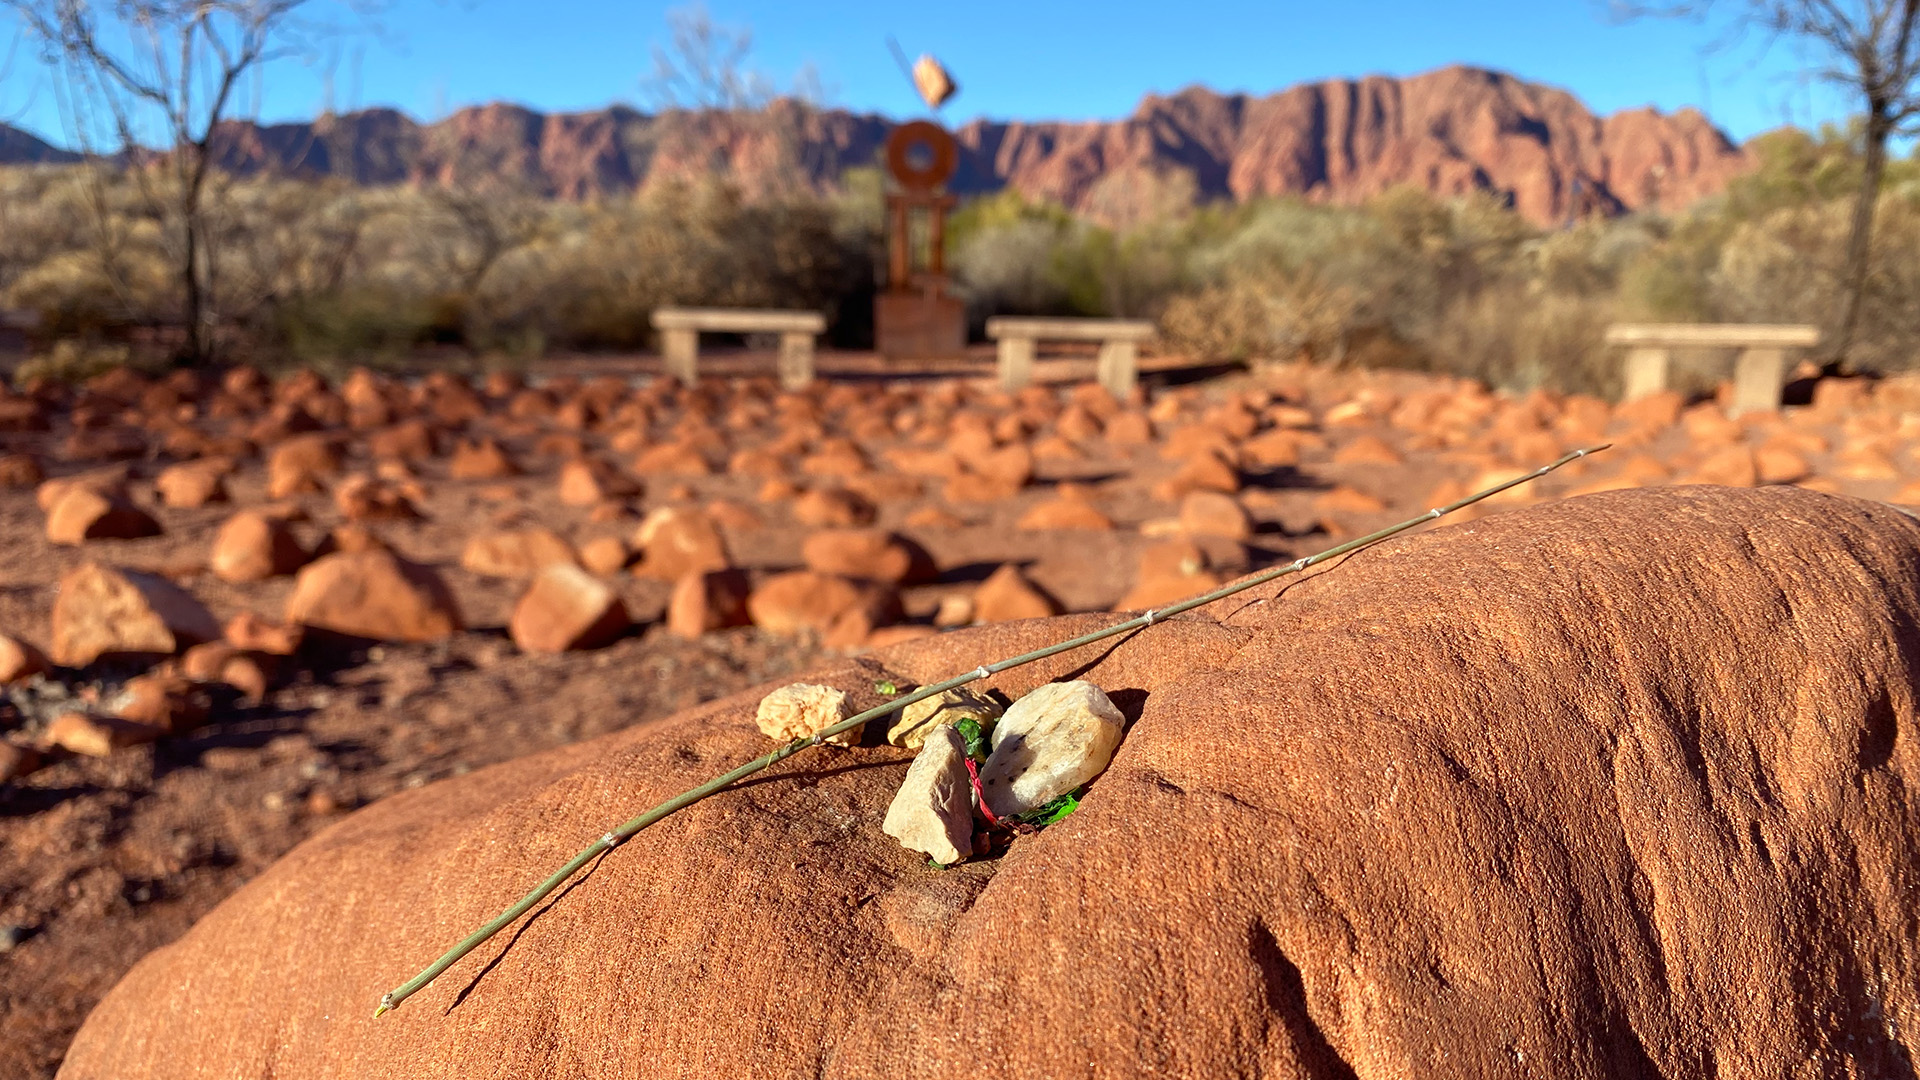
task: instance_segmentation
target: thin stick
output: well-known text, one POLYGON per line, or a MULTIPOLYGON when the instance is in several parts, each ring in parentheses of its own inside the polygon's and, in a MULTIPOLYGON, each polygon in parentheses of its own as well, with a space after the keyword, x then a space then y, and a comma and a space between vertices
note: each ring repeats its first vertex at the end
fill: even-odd
POLYGON ((1006 670, 1034 662, 1158 622, 1378 542, 1548 474, 1570 462, 1608 448, 1605 444, 1571 452, 1546 466, 1389 527, 1164 608, 1154 610, 1106 628, 990 664, 939 683, 930 685, 834 724, 809 737, 801 738, 656 806, 603 835, 580 852, 525 897, 453 947, 429 967, 383 996, 374 1016, 378 1017, 398 1006, 471 951, 518 919, 594 859, 647 827, 730 786, 832 736, 855 729, 913 703, 1006 670))

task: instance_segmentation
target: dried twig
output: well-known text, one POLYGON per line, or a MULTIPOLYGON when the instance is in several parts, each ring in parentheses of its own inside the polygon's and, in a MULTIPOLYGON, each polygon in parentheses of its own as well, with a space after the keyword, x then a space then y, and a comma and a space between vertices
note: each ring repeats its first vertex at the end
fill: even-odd
POLYGON ((1164 608, 1152 610, 1109 627, 990 664, 939 683, 926 686, 887 703, 859 713, 809 736, 794 741, 652 808, 608 832, 581 851, 525 897, 453 947, 430 966, 382 997, 375 1017, 394 1009, 471 951, 526 913, 594 859, 652 824, 782 760, 838 734, 856 729, 913 703, 1003 671, 1037 661, 1152 624, 1378 542, 1545 475, 1574 460, 1608 448, 1605 444, 1571 452, 1553 463, 1402 522, 1164 608))

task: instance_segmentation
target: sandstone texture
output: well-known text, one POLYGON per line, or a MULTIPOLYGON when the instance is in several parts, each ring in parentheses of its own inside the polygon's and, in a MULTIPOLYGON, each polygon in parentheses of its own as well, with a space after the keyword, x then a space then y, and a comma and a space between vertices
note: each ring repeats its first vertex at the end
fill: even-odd
MULTIPOLYGON (((1920 660, 1920 521, 1890 506, 1801 490, 1684 487, 1601 493, 1420 532, 1113 641, 995 676, 990 687, 1016 700, 1062 679, 1097 683, 1131 723, 1125 742, 1075 814, 992 859, 938 872, 884 834, 884 815, 911 763, 890 745, 804 755, 631 839, 523 925, 489 943, 389 1017, 371 1019, 377 999, 618 820, 766 751, 752 690, 679 715, 387 798, 303 843, 130 973, 90 1016, 65 1059, 65 1080, 269 1075, 284 1078, 694 1075, 940 1077, 1089 1075, 1350 1077, 1903 1076, 1920 1048, 1920 955, 1913 949, 1920 660)), ((856 694, 879 678, 926 683, 1111 622, 1092 613, 957 631, 811 673, 809 682, 856 694)))

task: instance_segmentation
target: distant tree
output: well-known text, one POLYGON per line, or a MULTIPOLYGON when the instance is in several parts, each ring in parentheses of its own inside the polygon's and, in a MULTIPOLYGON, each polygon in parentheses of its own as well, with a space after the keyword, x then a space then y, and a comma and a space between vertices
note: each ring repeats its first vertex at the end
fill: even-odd
POLYGON ((180 286, 184 335, 180 354, 188 362, 206 362, 215 354, 218 311, 210 189, 223 128, 248 90, 259 93, 261 71, 275 60, 300 52, 329 27, 301 17, 308 0, 37 0, 0 0, 0 10, 10 11, 39 47, 43 63, 64 84, 73 130, 97 165, 103 156, 97 142, 103 137, 117 144, 115 159, 136 171, 169 232, 167 250, 180 286), (147 185, 150 170, 157 170, 164 184, 147 185))
POLYGON ((703 2, 668 11, 669 43, 653 45, 653 71, 641 80, 642 95, 657 112, 690 112, 719 136, 706 166, 714 173, 728 174, 746 142, 755 137, 767 138, 776 157, 774 173, 788 173, 802 165, 804 142, 799 129, 827 94, 812 68, 803 68, 783 93, 769 74, 751 65, 752 33, 749 27, 716 24, 703 2))
POLYGON ((1831 352, 1836 364, 1843 369, 1859 325, 1870 264, 1871 237, 1891 139, 1920 131, 1920 40, 1914 34, 1920 19, 1920 0, 1725 0, 1700 0, 1651 6, 1616 2, 1615 9, 1631 16, 1644 14, 1706 18, 1716 10, 1732 10, 1740 25, 1753 27, 1775 39, 1788 38, 1804 41, 1826 55, 1827 63, 1814 73, 1821 80, 1840 87, 1863 106, 1859 129, 1862 140, 1862 169, 1851 217, 1843 266, 1844 302, 1831 352))

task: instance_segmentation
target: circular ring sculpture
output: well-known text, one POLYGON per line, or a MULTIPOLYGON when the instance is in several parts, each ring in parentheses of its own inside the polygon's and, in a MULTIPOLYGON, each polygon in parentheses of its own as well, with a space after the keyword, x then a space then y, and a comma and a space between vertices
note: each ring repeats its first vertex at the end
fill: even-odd
POLYGON ((924 120, 915 120, 895 127, 887 139, 886 156, 889 172, 908 191, 919 193, 932 193, 953 175, 958 163, 957 145, 950 134, 937 124, 924 120), (924 163, 915 165, 916 150, 924 150, 924 163))

